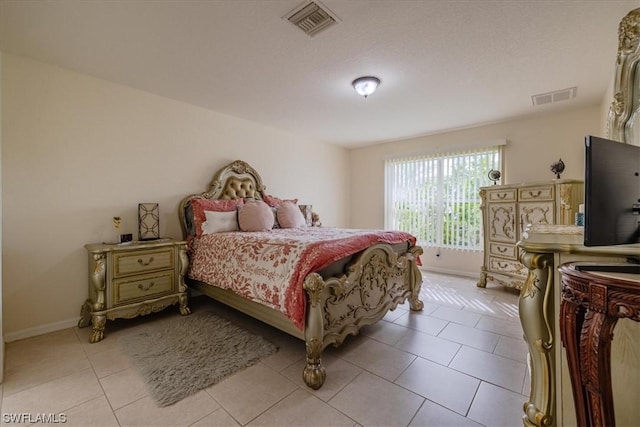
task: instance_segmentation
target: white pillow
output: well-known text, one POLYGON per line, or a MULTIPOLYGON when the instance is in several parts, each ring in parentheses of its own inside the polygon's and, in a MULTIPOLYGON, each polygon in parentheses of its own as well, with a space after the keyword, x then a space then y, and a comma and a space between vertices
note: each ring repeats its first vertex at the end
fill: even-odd
POLYGON ((202 234, 210 234, 223 232, 238 231, 239 229, 237 218, 237 212, 235 209, 234 211, 224 212, 204 211, 206 220, 202 225, 202 234))
POLYGON ((290 202, 286 201, 278 206, 277 213, 277 219, 279 224, 281 228, 297 228, 306 227, 306 220, 300 209, 298 205, 290 202))

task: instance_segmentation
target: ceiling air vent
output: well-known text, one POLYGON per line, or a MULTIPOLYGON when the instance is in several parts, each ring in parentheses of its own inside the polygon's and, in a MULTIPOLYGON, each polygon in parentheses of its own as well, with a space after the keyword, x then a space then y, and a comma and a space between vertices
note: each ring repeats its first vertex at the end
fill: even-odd
POLYGON ((573 99, 575 99, 577 94, 577 87, 574 87, 546 93, 531 96, 534 107, 535 106, 542 105, 573 99))
POLYGON ((314 2, 310 2, 301 8, 299 7, 295 9, 285 17, 289 21, 310 36, 312 36, 334 24, 336 21, 327 11, 314 2))

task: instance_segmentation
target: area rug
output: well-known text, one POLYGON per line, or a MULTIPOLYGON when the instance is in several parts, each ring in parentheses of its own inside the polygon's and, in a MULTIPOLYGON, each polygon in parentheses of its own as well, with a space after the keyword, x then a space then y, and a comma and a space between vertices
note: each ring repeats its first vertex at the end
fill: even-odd
POLYGON ((124 353, 129 356, 137 370, 141 373, 151 395, 160 406, 168 406, 211 385, 240 370, 256 364, 259 360, 276 352, 277 347, 263 338, 245 330, 209 312, 197 312, 188 316, 152 322, 142 330, 120 337, 119 341, 124 353))

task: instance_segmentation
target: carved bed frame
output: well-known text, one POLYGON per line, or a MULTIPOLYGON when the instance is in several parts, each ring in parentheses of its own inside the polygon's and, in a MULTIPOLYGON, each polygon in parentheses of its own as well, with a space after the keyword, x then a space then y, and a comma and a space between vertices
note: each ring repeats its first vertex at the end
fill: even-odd
MULTIPOLYGON (((299 330, 285 315, 274 309, 246 299, 230 291, 191 279, 186 278, 187 285, 212 298, 305 341, 306 345, 306 365, 303 371, 303 379, 307 386, 317 390, 324 384, 326 373, 321 361, 321 353, 329 345, 339 346, 349 334, 356 335, 361 327, 378 321, 389 311, 408 300, 412 311, 422 310, 424 304, 419 299, 422 277, 416 262, 423 249, 418 246, 405 247, 399 252, 398 245, 376 244, 338 264, 340 271, 336 274, 328 275, 328 269, 310 273, 304 280, 303 286, 307 300, 305 326, 303 331, 299 330)), ((207 192, 186 196, 179 205, 179 215, 184 238, 192 234, 191 212, 190 202, 193 198, 222 199, 250 198, 263 199, 265 187, 259 174, 247 163, 236 160, 218 171, 214 176, 207 192)))

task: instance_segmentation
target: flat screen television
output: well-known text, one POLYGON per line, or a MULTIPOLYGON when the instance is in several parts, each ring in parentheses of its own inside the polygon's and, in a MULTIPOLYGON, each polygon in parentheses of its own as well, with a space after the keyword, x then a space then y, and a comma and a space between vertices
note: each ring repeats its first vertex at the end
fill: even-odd
MULTIPOLYGON (((585 139, 585 213, 584 246, 604 246, 640 243, 640 146, 633 145, 588 135, 585 139)), ((636 272, 634 267, 639 267, 630 265, 630 272, 636 272)))

